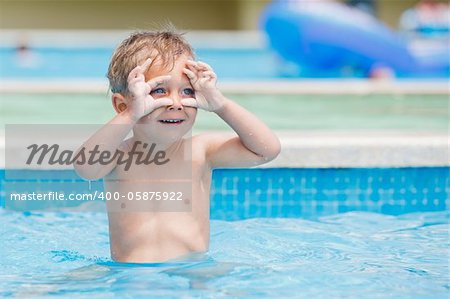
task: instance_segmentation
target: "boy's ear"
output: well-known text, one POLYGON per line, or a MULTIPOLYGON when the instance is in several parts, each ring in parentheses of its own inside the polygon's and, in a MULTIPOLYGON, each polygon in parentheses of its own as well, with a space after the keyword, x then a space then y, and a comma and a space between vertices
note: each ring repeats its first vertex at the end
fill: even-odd
POLYGON ((127 102, 125 98, 122 94, 118 93, 114 93, 113 95, 112 93, 112 103, 114 108, 117 113, 120 113, 127 109, 127 102))

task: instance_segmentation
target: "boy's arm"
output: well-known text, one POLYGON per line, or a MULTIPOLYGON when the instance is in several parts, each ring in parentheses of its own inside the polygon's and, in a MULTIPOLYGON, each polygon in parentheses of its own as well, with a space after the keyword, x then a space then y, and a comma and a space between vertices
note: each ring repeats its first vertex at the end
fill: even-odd
POLYGON ((277 157, 281 148, 279 140, 275 134, 261 121, 254 115, 233 101, 226 99, 224 105, 215 113, 221 117, 239 136, 231 137, 220 134, 212 134, 207 138, 206 149, 207 158, 212 168, 229 167, 250 167, 265 163, 277 157))
MULTIPOLYGON (((80 147, 77 151, 78 152, 83 149, 86 155, 97 147, 98 152, 103 152, 107 151, 113 155, 133 127, 136 122, 130 117, 129 112, 125 111, 119 114, 118 114, 109 122, 103 126, 80 147)), ((99 163, 91 164, 84 160, 85 163, 80 164, 74 162, 75 171, 83 178, 89 180, 96 180, 101 178, 110 173, 116 167, 116 161, 103 165, 99 163)))
MULTIPOLYGON (((143 64, 136 67, 131 71, 128 77, 128 88, 131 94, 131 99, 127 100, 121 95, 115 94, 117 97, 121 97, 126 103, 125 109, 118 114, 85 142, 77 151, 78 152, 84 148, 85 153, 88 153, 96 148, 100 152, 109 152, 111 157, 113 157, 117 149, 140 118, 150 113, 154 110, 163 106, 170 105, 174 102, 168 98, 164 98, 156 100, 152 98, 150 94, 151 90, 161 83, 170 79, 170 76, 160 76, 152 79, 146 82, 144 74, 151 63, 152 59, 147 59, 143 64)), ((74 163, 74 167, 77 173, 82 177, 89 180, 97 180, 107 175, 115 168, 117 159, 105 165, 97 163, 91 165, 86 162, 78 165, 76 160, 74 163)))
POLYGON ((216 80, 216 76, 209 65, 201 62, 188 62, 189 69, 185 69, 185 73, 189 78, 195 90, 196 99, 187 99, 183 100, 183 104, 200 108, 205 110, 214 112, 226 122, 238 135, 232 137, 220 134, 205 134, 206 154, 208 161, 213 168, 226 167, 243 167, 254 166, 265 163, 275 158, 279 154, 281 147, 279 140, 275 134, 261 121, 254 115, 236 103, 226 98, 215 86, 216 80))

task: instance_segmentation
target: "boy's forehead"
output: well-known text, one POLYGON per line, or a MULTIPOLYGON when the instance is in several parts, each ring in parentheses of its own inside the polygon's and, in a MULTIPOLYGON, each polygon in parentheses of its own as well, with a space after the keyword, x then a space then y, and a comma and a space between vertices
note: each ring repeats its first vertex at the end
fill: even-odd
POLYGON ((183 68, 187 67, 186 62, 188 58, 184 57, 179 57, 172 63, 164 65, 162 59, 158 58, 154 61, 145 74, 145 79, 148 80, 155 77, 166 75, 170 74, 173 78, 178 78, 180 77, 189 81, 187 77, 183 72, 183 68))

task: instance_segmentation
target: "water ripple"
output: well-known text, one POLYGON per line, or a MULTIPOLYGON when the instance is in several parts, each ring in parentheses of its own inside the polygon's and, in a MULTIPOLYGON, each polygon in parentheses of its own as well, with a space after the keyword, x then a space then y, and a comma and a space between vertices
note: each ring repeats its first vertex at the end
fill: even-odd
POLYGON ((450 251, 449 228, 448 224, 449 212, 417 213, 395 217, 371 213, 355 212, 324 217, 316 221, 297 219, 252 219, 232 222, 212 221, 210 250, 205 261, 169 265, 165 263, 157 267, 124 266, 110 261, 107 219, 104 214, 84 213, 11 213, 0 210, 2 224, 0 238, 2 246, 0 284, 0 296, 52 296, 56 298, 79 297, 107 298, 114 297, 204 297, 227 298, 231 297, 310 298, 357 297, 392 298, 448 298, 450 291, 448 280, 448 258, 450 251))

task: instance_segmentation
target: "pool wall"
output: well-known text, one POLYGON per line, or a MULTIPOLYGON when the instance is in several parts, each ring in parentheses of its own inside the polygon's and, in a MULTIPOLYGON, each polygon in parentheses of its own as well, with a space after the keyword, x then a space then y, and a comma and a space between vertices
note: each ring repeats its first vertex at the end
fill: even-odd
MULTIPOLYGON (((322 216, 353 211, 362 211, 396 215, 406 213, 432 211, 444 211, 450 203, 450 167, 405 167, 403 168, 265 168, 243 169, 217 169, 213 171, 213 180, 211 188, 211 219, 236 220, 259 217, 290 217, 312 219, 322 216)), ((102 181, 87 182, 80 179, 72 170, 20 170, 21 179, 6 179, 5 170, 0 170, 1 207, 14 210, 23 210, 23 203, 6 201, 11 192, 43 192, 90 193, 103 190, 102 181)), ((80 202, 74 201, 58 202, 58 207, 71 207, 75 210, 80 210, 80 202)), ((98 204, 103 208, 103 202, 98 204)), ((53 208, 55 203, 51 203, 53 208)), ((44 207, 41 203, 40 208, 44 207)))

